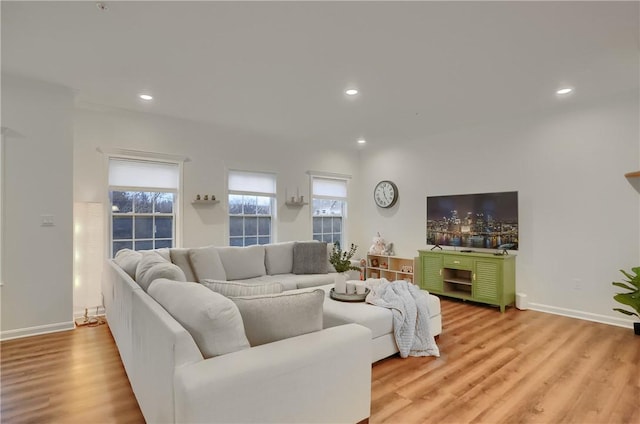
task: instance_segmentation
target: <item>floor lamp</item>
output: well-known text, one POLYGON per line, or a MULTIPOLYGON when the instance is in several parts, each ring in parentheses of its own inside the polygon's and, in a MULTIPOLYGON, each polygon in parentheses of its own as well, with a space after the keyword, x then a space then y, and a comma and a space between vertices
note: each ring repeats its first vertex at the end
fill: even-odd
POLYGON ((96 307, 96 313, 101 304, 100 287, 104 255, 104 204, 96 202, 75 202, 74 207, 74 273, 73 296, 74 314, 76 325, 98 324, 99 320, 96 316, 90 317, 88 311, 96 307))

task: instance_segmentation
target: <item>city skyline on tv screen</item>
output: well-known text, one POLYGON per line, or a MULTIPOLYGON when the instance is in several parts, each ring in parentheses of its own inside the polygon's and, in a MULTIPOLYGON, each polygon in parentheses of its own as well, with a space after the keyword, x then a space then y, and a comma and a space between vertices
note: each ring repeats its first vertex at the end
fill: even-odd
POLYGON ((514 250, 518 250, 518 192, 497 192, 474 194, 438 196, 427 196, 427 244, 445 246, 453 246, 471 248, 486 248, 514 250))

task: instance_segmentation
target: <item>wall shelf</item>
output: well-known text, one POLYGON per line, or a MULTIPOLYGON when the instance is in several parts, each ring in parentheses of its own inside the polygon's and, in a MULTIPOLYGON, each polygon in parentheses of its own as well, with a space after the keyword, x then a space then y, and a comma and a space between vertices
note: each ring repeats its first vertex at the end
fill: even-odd
POLYGON ((309 202, 295 201, 287 201, 286 200, 285 205, 292 207, 301 207, 309 204, 307 203, 309 202))
POLYGON ((634 172, 630 172, 625 174, 625 177, 628 178, 635 178, 640 177, 640 171, 636 171, 634 172))
POLYGON ((196 205, 213 205, 221 202, 219 201, 221 200, 193 200, 191 203, 191 204, 196 205))

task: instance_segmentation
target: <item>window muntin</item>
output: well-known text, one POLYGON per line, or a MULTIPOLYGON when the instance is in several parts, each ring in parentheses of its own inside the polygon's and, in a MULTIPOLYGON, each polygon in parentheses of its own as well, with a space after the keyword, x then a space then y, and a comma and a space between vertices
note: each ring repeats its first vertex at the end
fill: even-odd
POLYGON ((273 174, 242 171, 229 171, 229 246, 247 246, 259 244, 267 244, 273 242, 273 227, 275 211, 276 180, 273 174))

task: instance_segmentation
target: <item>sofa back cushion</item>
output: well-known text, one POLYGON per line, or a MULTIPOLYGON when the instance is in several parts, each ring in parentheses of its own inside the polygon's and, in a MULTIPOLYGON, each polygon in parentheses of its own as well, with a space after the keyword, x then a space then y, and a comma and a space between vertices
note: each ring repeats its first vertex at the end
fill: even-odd
POLYGON ((229 299, 208 289, 199 283, 185 282, 178 282, 165 279, 158 279, 151 284, 148 293, 190 333, 205 359, 249 348, 249 343, 244 332, 243 321, 236 305, 229 299))
POLYGON ((283 242, 281 243, 277 243, 264 245, 265 251, 265 261, 266 273, 269 275, 284 274, 288 274, 292 273, 293 267, 293 250, 295 242, 283 242))
POLYGON ((147 291, 150 285, 155 279, 164 278, 180 281, 187 281, 183 271, 176 265, 168 261, 155 251, 144 251, 136 270, 136 281, 143 290, 147 291))
POLYGON ((322 290, 316 290, 311 292, 293 293, 284 292, 280 294, 232 298, 233 302, 238 306, 244 325, 245 332, 251 346, 256 346, 312 332, 321 330, 323 325, 323 304, 326 293, 322 290))
POLYGON ((281 293, 284 289, 282 284, 278 282, 271 282, 251 283, 232 281, 224 281, 208 279, 205 279, 200 281, 203 285, 213 291, 228 297, 249 296, 281 293))
POLYGON ((189 249, 188 255, 191 266, 193 270, 195 281, 201 282, 206 279, 225 280, 227 279, 226 271, 222 264, 220 256, 216 247, 210 245, 209 247, 205 247, 189 249))
POLYGON ((142 253, 129 249, 122 249, 116 253, 114 258, 114 262, 119 266, 133 279, 135 279, 137 267, 142 257, 142 253))
POLYGON ((293 274, 324 274, 328 273, 328 268, 327 264, 328 260, 327 243, 321 242, 295 242, 293 249, 293 274))
POLYGON ((265 251, 264 246, 259 245, 244 247, 217 247, 218 252, 226 274, 226 280, 236 280, 247 279, 266 275, 265 260, 265 251))
POLYGON ((178 266, 184 273, 187 281, 193 282, 197 281, 194 275, 190 261, 189 256, 189 248, 170 248, 170 258, 171 262, 178 266))

